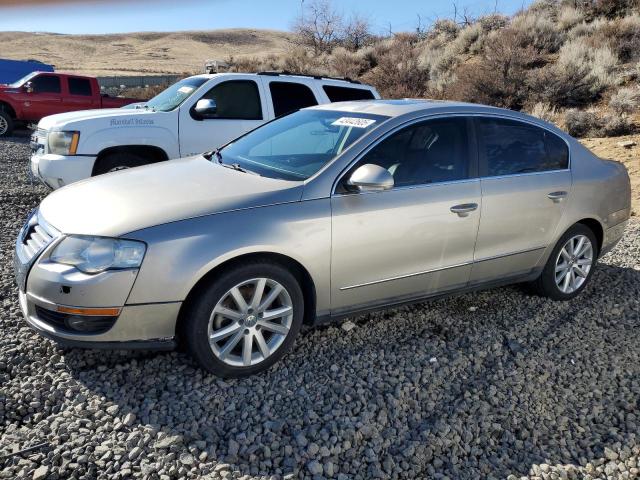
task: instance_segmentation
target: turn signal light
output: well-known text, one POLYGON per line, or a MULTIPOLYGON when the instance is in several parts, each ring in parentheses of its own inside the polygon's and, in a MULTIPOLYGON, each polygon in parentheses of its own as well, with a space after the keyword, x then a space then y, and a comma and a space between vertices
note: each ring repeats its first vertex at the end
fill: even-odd
POLYGON ((118 316, 122 310, 119 308, 80 308, 72 307, 58 306, 57 309, 58 312, 63 313, 74 315, 95 316, 118 316))

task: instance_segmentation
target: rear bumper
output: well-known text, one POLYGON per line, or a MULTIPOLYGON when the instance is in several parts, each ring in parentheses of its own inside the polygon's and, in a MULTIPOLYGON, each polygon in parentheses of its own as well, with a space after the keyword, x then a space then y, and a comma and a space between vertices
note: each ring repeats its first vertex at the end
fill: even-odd
POLYGON ((614 248, 623 236, 626 227, 628 223, 628 220, 625 220, 605 230, 602 248, 600 254, 601 257, 606 254, 614 248))
POLYGON ((167 350, 175 348, 175 326, 181 302, 125 306, 111 328, 105 332, 96 334, 77 333, 59 327, 38 316, 36 307, 56 312, 58 305, 48 301, 20 291, 19 296, 20 307, 27 323, 30 327, 43 336, 65 346, 85 348, 130 349, 160 349, 167 350))
POLYGON ((96 156, 85 156, 81 155, 73 156, 67 156, 50 154, 34 153, 31 157, 30 168, 33 175, 52 189, 56 189, 69 184, 91 177, 96 156))

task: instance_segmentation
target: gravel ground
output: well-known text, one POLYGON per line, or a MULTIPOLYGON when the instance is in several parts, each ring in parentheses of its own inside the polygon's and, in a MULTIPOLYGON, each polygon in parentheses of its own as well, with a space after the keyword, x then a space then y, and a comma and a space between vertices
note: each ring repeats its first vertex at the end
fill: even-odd
POLYGON ((451 478, 527 478, 552 479, 638 478, 640 465, 640 317, 640 221, 633 219, 622 244, 602 261, 588 290, 570 303, 556 303, 529 295, 517 287, 498 289, 352 318, 350 323, 303 332, 293 352, 266 374, 227 382, 202 373, 181 353, 140 353, 61 350, 26 327, 19 312, 11 265, 14 238, 28 212, 46 192, 26 181, 27 139, 0 140, 0 323, 0 478, 264 478, 451 478), (14 452, 34 446, 38 449, 21 455, 14 452))

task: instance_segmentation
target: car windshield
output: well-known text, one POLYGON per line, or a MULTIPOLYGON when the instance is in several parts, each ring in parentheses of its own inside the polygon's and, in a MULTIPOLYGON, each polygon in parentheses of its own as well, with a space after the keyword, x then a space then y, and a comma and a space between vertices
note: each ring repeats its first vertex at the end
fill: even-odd
POLYGON ((208 80, 206 77, 190 77, 182 80, 172 85, 148 101, 144 106, 159 111, 170 111, 176 108, 188 98, 201 86, 208 80))
POLYGON ((339 155, 356 140, 388 118, 384 116, 340 111, 331 111, 310 109, 298 111, 270 122, 229 144, 218 152, 218 158, 221 163, 236 166, 269 177, 295 181, 303 181, 316 173, 326 164, 339 155))
POLYGON ((8 85, 11 87, 15 88, 19 87, 25 83, 30 79, 37 74, 37 72, 33 72, 28 74, 20 79, 8 85))

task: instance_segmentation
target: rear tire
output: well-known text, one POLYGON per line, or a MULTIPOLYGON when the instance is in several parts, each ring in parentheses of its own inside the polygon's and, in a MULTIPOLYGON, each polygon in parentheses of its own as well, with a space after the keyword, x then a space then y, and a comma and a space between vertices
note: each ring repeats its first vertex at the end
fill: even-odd
POLYGON ((92 176, 94 176, 135 167, 145 165, 151 163, 144 158, 128 152, 120 152, 116 153, 113 153, 103 158, 99 159, 94 169, 92 176))
POLYGON ((243 377, 266 370, 279 360, 292 346, 303 322, 304 312, 304 302, 302 290, 295 276, 284 267, 267 261, 253 261, 217 275, 211 283, 200 289, 186 313, 185 322, 181 330, 188 352, 203 369, 222 377, 243 377))
POLYGON ((0 109, 0 137, 9 136, 12 134, 14 127, 14 123, 12 117, 4 110, 0 109))
POLYGON ((598 256, 598 244, 593 231, 583 224, 576 224, 569 229, 559 240, 553 250, 539 278, 531 283, 533 290, 540 295, 556 300, 565 301, 574 298, 585 288, 594 272, 598 256))

